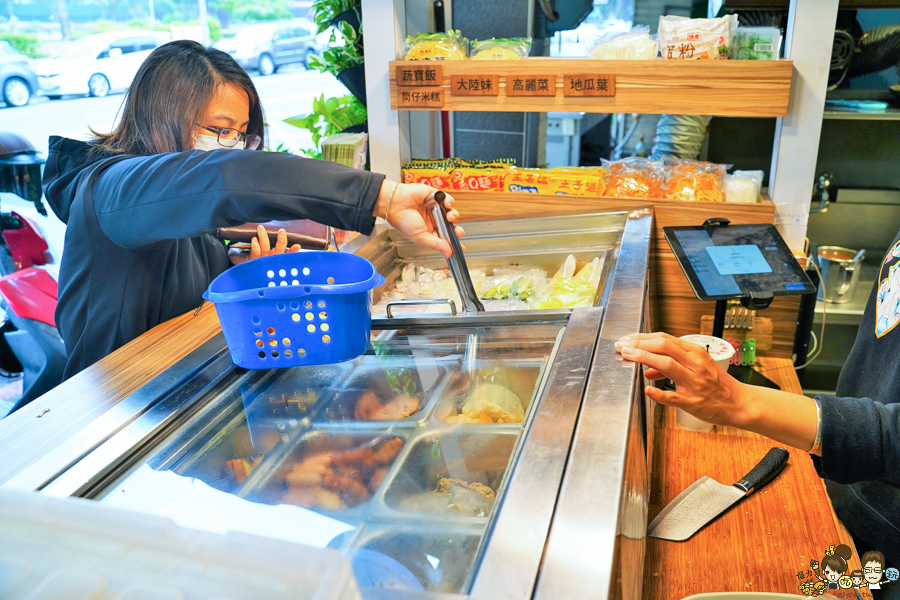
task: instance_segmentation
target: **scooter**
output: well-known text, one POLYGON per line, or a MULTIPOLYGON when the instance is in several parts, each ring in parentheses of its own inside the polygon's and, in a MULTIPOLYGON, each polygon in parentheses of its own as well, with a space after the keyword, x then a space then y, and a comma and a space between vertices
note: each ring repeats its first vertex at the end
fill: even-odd
MULTIPOLYGON (((57 330, 54 316, 58 295, 57 282, 48 271, 38 268, 53 262, 46 239, 33 221, 15 212, 0 213, 0 305, 6 312, 6 319, 0 327, 0 369, 8 373, 23 373, 23 394, 10 411, 15 411, 60 383, 66 362, 65 346, 57 330)), ((27 140, 16 135, 0 132, 0 192, 9 192, 34 203, 40 214, 47 214, 42 202, 41 179, 41 166, 46 160, 27 140)))

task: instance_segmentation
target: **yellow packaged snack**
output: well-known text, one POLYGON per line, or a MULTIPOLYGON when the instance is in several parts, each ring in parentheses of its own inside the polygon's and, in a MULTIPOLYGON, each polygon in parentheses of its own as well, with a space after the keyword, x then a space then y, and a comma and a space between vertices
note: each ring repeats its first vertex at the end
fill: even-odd
POLYGON ((605 171, 599 168, 558 167, 551 169, 550 182, 551 194, 599 197, 603 195, 606 188, 605 171))
POLYGON ((501 192, 504 190, 504 180, 507 170, 506 166, 484 168, 476 167, 460 167, 453 171, 450 177, 451 189, 457 190, 501 192))
POLYGON ((403 183, 420 183, 431 186, 438 189, 451 189, 451 183, 450 178, 453 167, 452 161, 435 161, 415 159, 410 163, 403 166, 402 171, 403 183))
POLYGON ((407 52, 403 60, 417 61, 422 60, 463 60, 467 59, 466 47, 467 43, 459 30, 450 30, 446 33, 421 33, 414 36, 407 36, 406 40, 407 52))
POLYGON ((471 52, 473 60, 520 60, 528 57, 531 45, 531 37, 527 38, 493 38, 486 40, 476 40, 472 42, 472 50, 471 52))
POLYGON ((551 194, 550 171, 546 169, 526 168, 510 167, 506 173, 504 180, 504 189, 510 192, 525 193, 551 194))

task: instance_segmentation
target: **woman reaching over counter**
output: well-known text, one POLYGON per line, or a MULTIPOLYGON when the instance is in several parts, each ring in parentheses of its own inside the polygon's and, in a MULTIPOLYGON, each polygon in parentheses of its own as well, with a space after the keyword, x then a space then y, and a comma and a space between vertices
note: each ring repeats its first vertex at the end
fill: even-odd
MULTIPOLYGON (((707 422, 744 429, 809 452, 819 475, 824 479, 836 512, 852 533, 859 555, 870 549, 882 552, 888 566, 900 566, 900 325, 900 294, 895 293, 900 287, 900 233, 881 263, 879 275, 865 310, 854 346, 841 372, 835 395, 818 395, 814 400, 806 396, 739 383, 720 368, 703 348, 663 333, 634 334, 621 338, 615 345, 624 358, 648 366, 644 376, 651 380, 672 379, 678 390, 668 391, 647 385, 647 396, 664 405, 678 407, 707 422)), ((884 583, 875 598, 900 598, 900 581, 884 583)))
MULTIPOLYGON (((56 319, 68 356, 64 377, 68 378, 162 322, 196 308, 210 282, 230 265, 225 246, 213 235, 217 228, 276 220, 309 219, 335 227, 370 234, 376 217, 383 217, 411 241, 451 256, 450 245, 435 234, 424 205, 435 189, 421 184, 397 184, 381 175, 352 169, 328 161, 314 160, 277 152, 229 151, 264 148, 264 117, 257 92, 248 74, 227 54, 184 39, 161 46, 144 61, 128 91, 119 124, 111 134, 96 134, 90 143, 53 137, 43 182, 44 192, 56 215, 67 224, 56 319)), ((288 251, 285 231, 280 231, 273 249, 263 229, 252 244, 251 257, 288 251)), ((452 209, 447 218, 455 222, 460 214, 452 209)))

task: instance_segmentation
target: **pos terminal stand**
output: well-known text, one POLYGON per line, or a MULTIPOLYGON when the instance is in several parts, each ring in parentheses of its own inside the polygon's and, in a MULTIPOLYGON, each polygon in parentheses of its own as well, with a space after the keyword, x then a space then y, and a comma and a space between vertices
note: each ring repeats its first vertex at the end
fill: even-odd
MULTIPOLYGON (((698 299, 716 302, 712 336, 723 337, 728 300, 739 299, 743 307, 754 310, 767 309, 776 295, 811 294, 817 290, 772 224, 733 225, 725 218, 707 219, 700 227, 663 227, 663 233, 698 299)), ((727 372, 742 382, 776 388, 778 386, 751 368, 731 365, 727 372)))

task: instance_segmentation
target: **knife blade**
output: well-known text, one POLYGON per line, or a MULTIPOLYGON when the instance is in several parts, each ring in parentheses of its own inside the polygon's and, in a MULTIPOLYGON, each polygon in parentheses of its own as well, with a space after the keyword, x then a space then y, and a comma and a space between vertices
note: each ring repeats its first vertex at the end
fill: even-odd
POLYGON ((702 477, 678 495, 652 520, 648 527, 648 536, 674 541, 683 541, 688 539, 704 526, 714 520, 734 504, 772 481, 786 466, 789 454, 787 450, 775 447, 770 449, 758 464, 740 480, 731 485, 722 484, 706 476, 702 477))

